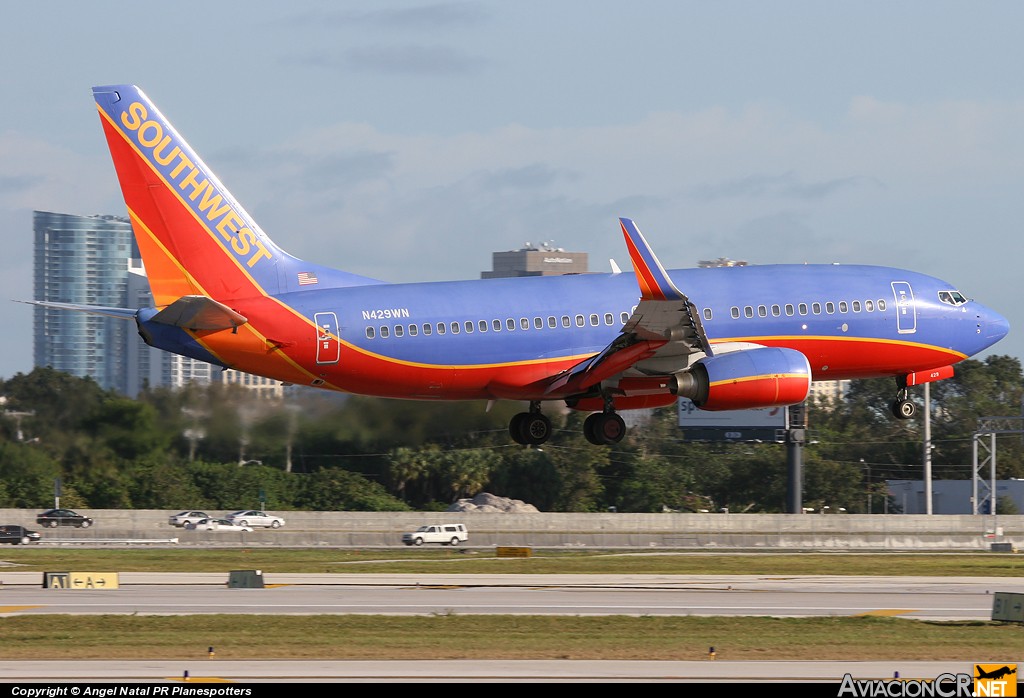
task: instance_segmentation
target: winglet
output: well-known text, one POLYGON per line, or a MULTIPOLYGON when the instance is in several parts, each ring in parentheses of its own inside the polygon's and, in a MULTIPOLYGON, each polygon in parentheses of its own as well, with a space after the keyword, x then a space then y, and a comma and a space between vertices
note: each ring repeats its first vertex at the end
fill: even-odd
POLYGON ((645 300, 684 300, 685 296, 677 289, 651 248, 633 221, 626 218, 620 218, 620 222, 626 243, 641 292, 641 298, 645 300))

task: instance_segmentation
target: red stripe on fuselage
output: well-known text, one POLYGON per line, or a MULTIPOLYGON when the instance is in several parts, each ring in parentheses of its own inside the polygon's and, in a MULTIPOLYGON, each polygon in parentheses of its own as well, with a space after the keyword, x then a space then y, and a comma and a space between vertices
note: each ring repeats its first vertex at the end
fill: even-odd
POLYGON ((807 357, 811 367, 813 379, 818 381, 856 379, 903 375, 914 371, 957 363, 967 357, 962 353, 939 347, 900 341, 826 337, 798 338, 793 337, 775 338, 752 337, 743 339, 715 340, 711 344, 722 341, 737 341, 752 342, 766 346, 785 347, 797 350, 807 357))

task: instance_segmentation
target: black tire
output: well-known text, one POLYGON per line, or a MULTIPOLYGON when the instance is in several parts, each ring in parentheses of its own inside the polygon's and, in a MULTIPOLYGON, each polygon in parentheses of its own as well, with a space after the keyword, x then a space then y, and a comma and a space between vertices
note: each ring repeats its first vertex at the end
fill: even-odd
POLYGON ((599 438, 596 427, 596 423, 601 417, 601 413, 593 413, 587 417, 584 423, 583 428, 584 435, 588 442, 595 445, 603 445, 603 442, 599 438))
POLYGON ((458 546, 460 541, 457 537, 453 537, 450 541, 449 544, 452 546, 458 546))
POLYGON ((271 528, 275 529, 280 528, 281 524, 279 520, 274 520, 271 524, 271 528))
POLYGON ((423 544, 423 539, 420 537, 418 537, 414 539, 413 544, 417 546, 422 546, 423 544))
POLYGON ((524 428, 524 422, 531 414, 524 412, 515 414, 511 419, 509 425, 509 433, 514 442, 521 445, 528 445, 525 434, 524 428))
POLYGON ((901 400, 897 399, 892 404, 892 411, 895 417, 898 419, 904 420, 912 418, 916 412, 916 405, 910 400, 901 400))
POLYGON ((87 520, 81 522, 80 527, 83 528, 88 528, 91 524, 91 522, 87 520))
POLYGON ((550 419, 544 415, 539 413, 526 413, 525 418, 520 421, 520 426, 522 441, 529 445, 537 446, 546 442, 550 437, 552 433, 552 427, 550 419))

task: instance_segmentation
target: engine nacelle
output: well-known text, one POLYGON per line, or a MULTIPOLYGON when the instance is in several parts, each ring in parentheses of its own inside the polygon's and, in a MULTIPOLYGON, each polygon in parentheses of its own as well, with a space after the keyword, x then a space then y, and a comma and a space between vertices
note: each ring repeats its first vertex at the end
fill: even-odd
POLYGON ((750 409, 790 405, 804 401, 809 393, 811 381, 811 370, 807 358, 799 351, 778 347, 761 347, 702 358, 688 371, 676 374, 676 394, 691 399, 699 409, 713 411, 750 409))

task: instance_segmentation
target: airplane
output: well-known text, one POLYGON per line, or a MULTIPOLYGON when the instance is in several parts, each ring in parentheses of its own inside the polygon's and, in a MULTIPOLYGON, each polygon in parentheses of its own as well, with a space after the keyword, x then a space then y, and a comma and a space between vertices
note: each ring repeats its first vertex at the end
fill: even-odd
POLYGON ((46 303, 134 320, 149 346, 290 384, 398 399, 524 401, 529 407, 510 419, 509 434, 518 445, 539 446, 552 436, 552 424, 541 406, 557 402, 587 413, 582 432, 595 446, 619 443, 626 432, 621 410, 667 406, 684 396, 706 411, 786 406, 806 400, 812 381, 894 376, 897 386, 891 408, 898 419, 915 415, 909 387, 953 376, 953 365, 991 346, 1009 332, 1007 320, 940 279, 896 268, 854 265, 774 265, 666 270, 632 219, 618 220, 635 273, 622 273, 615 264, 609 273, 393 284, 295 258, 273 243, 137 85, 94 86, 95 102, 154 299, 154 307, 131 309, 46 303))
POLYGON ((1000 679, 1011 674, 1016 674, 1016 666, 1012 667, 1005 665, 990 672, 983 670, 979 665, 975 665, 977 675, 974 677, 977 679, 1000 679))

